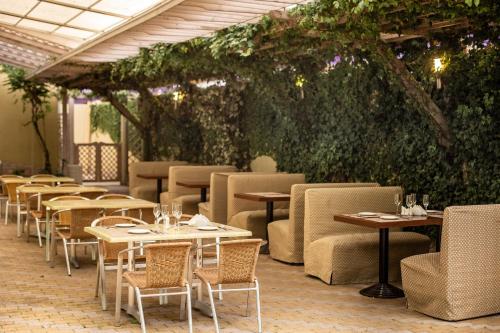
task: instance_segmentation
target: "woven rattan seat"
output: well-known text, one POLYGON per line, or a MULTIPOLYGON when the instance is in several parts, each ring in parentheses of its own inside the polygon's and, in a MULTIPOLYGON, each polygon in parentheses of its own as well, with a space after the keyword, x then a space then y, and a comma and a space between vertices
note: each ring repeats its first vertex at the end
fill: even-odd
POLYGON ((146 272, 142 271, 140 272, 126 272, 122 275, 125 279, 131 286, 142 289, 147 288, 147 285, 146 272))
POLYGON ((218 284, 218 268, 199 268, 195 270, 195 273, 202 282, 212 284, 218 284))

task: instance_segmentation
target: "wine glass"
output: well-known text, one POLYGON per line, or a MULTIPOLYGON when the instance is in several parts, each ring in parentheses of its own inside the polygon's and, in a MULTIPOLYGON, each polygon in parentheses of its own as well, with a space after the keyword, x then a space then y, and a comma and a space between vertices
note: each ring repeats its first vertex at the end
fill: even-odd
POLYGON ((177 228, 179 226, 179 222, 182 215, 182 204, 180 203, 173 203, 172 206, 172 213, 176 220, 176 224, 177 228))
POLYGON ((406 204, 408 211, 408 216, 411 217, 412 215, 412 209, 411 211, 412 205, 412 201, 413 199, 411 194, 407 194, 409 195, 406 195, 406 204))
POLYGON ((167 204, 163 204, 165 205, 161 205, 161 214, 163 222, 164 228, 165 230, 169 224, 169 208, 167 204))
POLYGON ((159 223, 159 219, 161 215, 162 211, 161 209, 161 205, 160 204, 156 204, 153 209, 153 213, 155 218, 155 224, 157 224, 159 223))
POLYGON ((396 215, 398 215, 399 211, 399 207, 402 203, 402 195, 400 193, 396 193, 394 196, 394 203, 396 206, 396 215))
POLYGON ((424 194, 423 196, 422 203, 424 206, 426 212, 427 212, 427 208, 429 204, 429 196, 428 194, 424 194))

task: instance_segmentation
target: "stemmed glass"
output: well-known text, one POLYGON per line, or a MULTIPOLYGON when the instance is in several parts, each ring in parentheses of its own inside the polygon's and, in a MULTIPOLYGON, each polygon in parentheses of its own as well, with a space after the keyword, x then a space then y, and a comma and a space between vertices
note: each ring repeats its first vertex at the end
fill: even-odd
POLYGON ((161 206, 160 204, 156 204, 153 209, 153 213, 155 218, 155 224, 157 224, 159 223, 159 219, 161 215, 162 211, 161 210, 161 206))
POLYGON ((412 214, 412 206, 413 198, 412 194, 408 194, 407 196, 406 194, 406 204, 408 211, 408 217, 411 218, 412 214))
POLYGON ((424 206, 426 212, 427 212, 427 208, 429 204, 429 196, 428 194, 424 194, 423 196, 422 203, 424 206))
POLYGON ((169 212, 168 205, 166 204, 162 205, 161 206, 161 214, 163 222, 163 226, 164 232, 169 226, 169 212))
POLYGON ((178 203, 173 203, 172 206, 172 213, 176 220, 176 225, 178 229, 179 226, 179 222, 182 215, 182 204, 178 203))
POLYGON ((396 193, 394 196, 394 203, 396 206, 396 215, 400 214, 399 213, 399 208, 402 202, 402 195, 400 193, 396 193))

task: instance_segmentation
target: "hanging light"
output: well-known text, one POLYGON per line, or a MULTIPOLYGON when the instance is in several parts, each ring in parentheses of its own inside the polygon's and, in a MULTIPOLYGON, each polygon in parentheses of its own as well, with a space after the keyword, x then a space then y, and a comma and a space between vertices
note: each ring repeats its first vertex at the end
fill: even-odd
POLYGON ((434 70, 437 74, 437 72, 441 72, 443 68, 443 64, 442 63, 441 58, 434 58, 434 70))

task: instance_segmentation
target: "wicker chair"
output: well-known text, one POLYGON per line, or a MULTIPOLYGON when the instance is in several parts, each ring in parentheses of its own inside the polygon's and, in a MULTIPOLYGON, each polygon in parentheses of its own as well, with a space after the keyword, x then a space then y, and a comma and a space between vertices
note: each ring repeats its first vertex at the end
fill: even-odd
MULTIPOLYGON (((4 185, 1 181, 0 192, 0 216, 1 216, 3 204, 3 202, 8 200, 8 193, 5 184, 4 185)), ((22 176, 14 175, 1 175, 0 178, 6 179, 9 178, 23 178, 22 176)))
MULTIPOLYGON (((117 268, 118 253, 127 248, 127 243, 111 243, 98 240, 98 257, 97 270, 96 297, 100 297, 103 311, 107 309, 106 292, 106 281, 105 276, 107 270, 116 270, 117 268)), ((147 222, 134 218, 126 216, 104 216, 93 221, 91 225, 92 227, 99 226, 112 226, 118 223, 130 223, 140 225, 147 225, 147 222)))
MULTIPOLYGON (((218 333, 219 329, 215 307, 213 293, 218 293, 238 291, 256 291, 256 299, 258 326, 258 332, 262 333, 262 326, 260 308, 260 292, 258 280, 255 275, 255 271, 260 248, 262 241, 261 239, 247 239, 245 240, 228 241, 219 243, 220 251, 219 264, 217 268, 197 268, 194 273, 207 287, 211 306, 213 319, 216 331, 218 333), (243 288, 219 289, 213 289, 212 285, 240 284, 245 283, 254 284, 254 287, 243 288)), ((206 245, 203 247, 213 246, 217 244, 206 245)))
POLYGON ((9 208, 12 207, 16 207, 16 210, 19 204, 16 189, 17 191, 17 187, 24 185, 21 183, 4 183, 4 190, 7 194, 7 198, 5 206, 6 211, 5 212, 5 223, 7 226, 8 222, 9 208))
POLYGON ((43 184, 47 185, 52 186, 56 185, 57 181, 50 182, 39 182, 38 183, 37 178, 55 178, 55 176, 51 174, 35 174, 30 177, 32 181, 32 182, 36 182, 38 184, 43 184))
POLYGON ((26 223, 28 218, 28 202, 33 199, 34 199, 38 208, 41 203, 39 194, 29 195, 19 193, 19 189, 33 187, 49 187, 45 184, 24 184, 19 186, 15 186, 16 197, 17 205, 16 203, 17 215, 17 219, 18 237, 20 236, 21 228, 21 218, 24 214, 26 217, 26 223))
MULTIPOLYGON (((189 263, 190 251, 192 244, 189 242, 180 242, 177 243, 150 244, 120 251, 118 255, 118 277, 121 273, 123 264, 123 258, 126 253, 139 249, 144 249, 146 260, 146 267, 145 271, 136 272, 134 271, 125 272, 123 276, 130 286, 134 288, 136 295, 140 318, 142 332, 146 333, 146 328, 142 304, 142 298, 175 295, 181 295, 186 296, 189 332, 192 333, 191 296, 191 288, 187 278, 189 263), (144 290, 157 289, 158 293, 140 293, 144 290), (182 288, 181 291, 168 292, 172 288, 182 288)), ((118 324, 120 319, 121 289, 122 285, 119 278, 116 291, 117 305, 115 312, 115 318, 118 324)))
MULTIPOLYGON (((70 259, 68 251, 68 247, 71 247, 72 251, 76 245, 97 245, 97 240, 91 235, 85 232, 84 228, 91 225, 92 221, 101 215, 101 210, 97 209, 72 209, 70 210, 61 210, 54 213, 52 217, 52 228, 51 233, 52 237, 51 248, 51 254, 52 265, 53 267, 56 242, 56 235, 62 240, 64 249, 68 275, 71 276, 70 259), (69 228, 55 228, 55 222, 56 218, 60 220, 59 226, 65 226, 69 221, 69 228)), ((72 257, 77 256, 73 253, 72 257)), ((92 251, 94 257, 94 251, 92 251)))
MULTIPOLYGON (((123 208, 118 210, 112 209, 104 209, 104 215, 109 216, 117 215, 122 216, 127 216, 136 218, 140 220, 146 220, 146 219, 143 219, 143 215, 147 218, 146 222, 153 222, 154 220, 152 209, 150 210, 145 210, 144 215, 143 213, 143 209, 133 209, 123 208)), ((118 199, 131 200, 135 199, 134 197, 129 195, 121 194, 107 193, 109 194, 104 194, 97 197, 96 200, 111 200, 118 199)))

